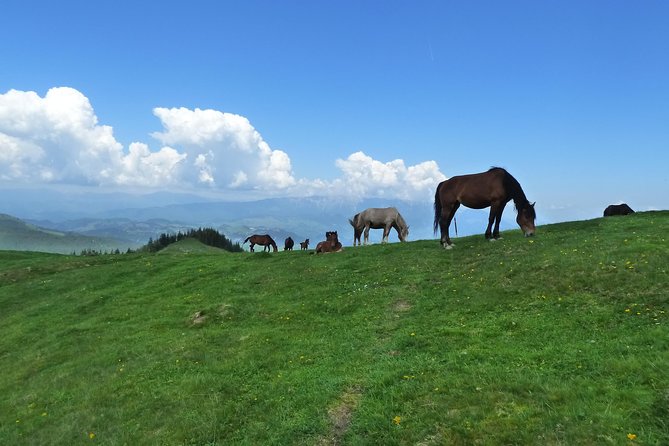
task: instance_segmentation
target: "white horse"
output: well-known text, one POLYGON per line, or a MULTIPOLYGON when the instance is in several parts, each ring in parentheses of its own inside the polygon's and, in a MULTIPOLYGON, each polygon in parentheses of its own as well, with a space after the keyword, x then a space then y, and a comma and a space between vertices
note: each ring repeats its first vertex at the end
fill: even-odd
POLYGON ((368 245, 369 229, 384 229, 382 243, 387 243, 391 227, 396 230, 400 241, 405 242, 409 232, 409 227, 401 215, 395 207, 390 207, 386 208, 369 208, 357 214, 349 221, 354 229, 354 246, 361 244, 360 239, 364 229, 364 244, 368 245))

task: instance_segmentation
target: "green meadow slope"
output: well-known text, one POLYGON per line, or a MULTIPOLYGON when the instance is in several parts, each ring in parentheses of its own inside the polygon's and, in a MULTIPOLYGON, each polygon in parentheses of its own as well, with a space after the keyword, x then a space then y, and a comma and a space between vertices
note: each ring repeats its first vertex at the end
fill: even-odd
POLYGON ((648 212, 629 216, 540 226, 536 237, 526 240, 516 229, 494 244, 478 236, 455 239, 456 249, 444 251, 436 239, 346 249, 342 253, 318 255, 305 252, 231 253, 185 244, 161 253, 80 257, 23 252, 0 252, 0 444, 351 445, 482 445, 669 444, 669 243, 669 212, 648 212))

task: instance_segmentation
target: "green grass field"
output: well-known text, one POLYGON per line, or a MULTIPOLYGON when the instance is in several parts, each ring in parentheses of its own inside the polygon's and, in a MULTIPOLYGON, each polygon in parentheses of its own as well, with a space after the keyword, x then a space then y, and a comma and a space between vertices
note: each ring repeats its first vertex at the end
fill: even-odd
POLYGON ((83 257, 0 251, 0 444, 211 445, 651 445, 669 445, 669 212, 648 212, 622 217, 540 226, 534 239, 523 238, 518 230, 505 232, 501 241, 489 242, 478 236, 455 239, 456 248, 445 252, 436 239, 344 249, 343 253, 316 255, 303 252, 236 254, 189 245, 156 254, 132 254, 83 257))

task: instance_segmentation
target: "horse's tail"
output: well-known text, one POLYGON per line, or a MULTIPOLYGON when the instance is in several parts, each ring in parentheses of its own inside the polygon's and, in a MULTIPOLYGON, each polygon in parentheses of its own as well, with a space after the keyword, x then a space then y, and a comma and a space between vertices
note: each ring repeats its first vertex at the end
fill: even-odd
POLYGON ((350 224, 355 228, 357 228, 359 225, 360 212, 353 217, 353 219, 349 219, 350 224))
POLYGON ((453 222, 454 220, 455 232, 455 236, 458 237, 457 223, 457 219, 454 215, 453 222))
POLYGON ((434 209, 435 213, 434 222, 433 226, 434 234, 436 234, 438 229, 441 215, 442 208, 441 201, 439 198, 439 191, 441 184, 437 187, 435 194, 434 209))
POLYGON ((249 241, 251 237, 252 236, 250 236, 246 238, 242 244, 242 245, 249 241))

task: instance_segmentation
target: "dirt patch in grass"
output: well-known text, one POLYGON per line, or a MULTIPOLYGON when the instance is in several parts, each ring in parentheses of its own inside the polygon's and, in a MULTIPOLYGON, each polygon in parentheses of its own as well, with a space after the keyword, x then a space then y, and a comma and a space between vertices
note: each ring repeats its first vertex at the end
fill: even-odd
POLYGON ((218 313, 220 317, 225 318, 230 316, 232 312, 232 305, 223 303, 219 306, 218 313))
POLYGON ((411 303, 403 299, 400 299, 393 304, 393 311, 398 312, 405 312, 409 311, 412 307, 411 303))
POLYGON ((327 435, 318 441, 318 446, 334 446, 342 444, 342 440, 349 428, 351 423, 352 417, 359 403, 362 396, 362 389, 358 387, 351 387, 346 390, 339 398, 328 410, 328 416, 330 423, 330 429, 327 435))
POLYGON ((204 312, 205 311, 197 311, 191 316, 190 321, 193 326, 199 326, 205 323, 207 319, 207 317, 204 312))

